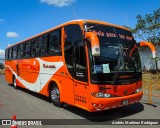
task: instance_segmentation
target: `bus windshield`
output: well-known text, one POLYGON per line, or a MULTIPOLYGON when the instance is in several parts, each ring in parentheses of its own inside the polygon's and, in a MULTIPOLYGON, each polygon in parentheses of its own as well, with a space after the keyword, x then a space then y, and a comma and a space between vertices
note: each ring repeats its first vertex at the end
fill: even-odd
POLYGON ((137 80, 142 77, 140 76, 141 66, 140 59, 137 47, 136 48, 136 43, 130 31, 125 30, 118 28, 110 26, 106 26, 98 24, 94 24, 88 23, 89 24, 85 24, 85 28, 88 28, 87 31, 91 31, 96 32, 99 39, 100 45, 100 56, 93 56, 90 54, 91 75, 91 80, 92 82, 109 83, 113 82, 115 79, 115 75, 117 75, 116 82, 118 82, 118 84, 120 84, 125 81, 128 81, 125 83, 129 83, 133 81, 130 80, 137 81, 137 80), (140 77, 138 79, 137 75, 138 76, 140 77))

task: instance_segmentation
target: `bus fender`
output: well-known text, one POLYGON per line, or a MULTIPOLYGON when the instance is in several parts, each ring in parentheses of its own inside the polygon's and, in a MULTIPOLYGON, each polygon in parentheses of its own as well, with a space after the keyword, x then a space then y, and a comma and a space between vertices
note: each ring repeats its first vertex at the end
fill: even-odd
MULTIPOLYGON (((61 93, 62 91, 59 81, 55 79, 53 79, 51 80, 50 81, 48 85, 48 93, 49 95, 47 96, 50 96, 49 92, 50 94, 50 89, 53 84, 56 84, 61 94, 63 93, 61 93)), ((61 95, 60 94, 60 96, 61 96, 61 95)))

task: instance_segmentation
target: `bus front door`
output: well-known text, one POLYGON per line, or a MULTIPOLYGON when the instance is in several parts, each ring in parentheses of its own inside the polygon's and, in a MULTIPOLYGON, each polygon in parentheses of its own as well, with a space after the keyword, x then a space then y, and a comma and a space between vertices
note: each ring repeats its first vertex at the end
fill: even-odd
POLYGON ((73 67, 74 71, 73 75, 74 81, 73 79, 74 83, 75 100, 75 106, 77 106, 84 109, 87 108, 87 102, 88 98, 87 100, 88 89, 89 85, 88 87, 88 78, 87 67, 87 63, 86 50, 85 45, 83 41, 79 41, 81 42, 77 42, 74 44, 73 53, 74 53, 73 56, 74 56, 73 59, 73 67))

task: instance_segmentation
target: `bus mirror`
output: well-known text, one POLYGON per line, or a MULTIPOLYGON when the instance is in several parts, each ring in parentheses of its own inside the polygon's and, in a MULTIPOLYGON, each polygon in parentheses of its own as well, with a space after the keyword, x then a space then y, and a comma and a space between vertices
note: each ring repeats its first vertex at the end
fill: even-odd
POLYGON ((96 33, 94 32, 86 32, 85 35, 85 39, 89 38, 90 39, 91 47, 91 51, 93 56, 99 56, 100 54, 100 47, 99 40, 96 33))
POLYGON ((150 42, 145 42, 147 41, 143 42, 145 41, 141 42, 139 42, 139 45, 140 47, 145 46, 149 47, 151 49, 153 58, 157 57, 156 56, 156 49, 154 45, 150 42))

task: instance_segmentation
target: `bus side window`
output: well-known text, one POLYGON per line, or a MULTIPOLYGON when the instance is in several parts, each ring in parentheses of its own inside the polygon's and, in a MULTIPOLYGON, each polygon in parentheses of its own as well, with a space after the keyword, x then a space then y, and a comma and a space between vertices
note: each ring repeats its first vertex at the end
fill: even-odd
POLYGON ((16 59, 17 57, 17 46, 13 46, 12 49, 13 50, 12 53, 12 59, 16 59))
POLYGON ((10 50, 10 59, 13 59, 13 47, 11 47, 10 50))
POLYGON ((11 57, 11 48, 9 48, 8 51, 8 58, 10 61, 11 57))
POLYGON ((19 59, 23 57, 23 43, 22 43, 18 45, 17 48, 18 52, 17 50, 17 58, 19 58, 19 59))
POLYGON ((56 30, 52 32, 48 35, 49 37, 49 47, 48 52, 51 56, 52 55, 55 53, 55 54, 60 53, 61 53, 61 45, 60 47, 61 43, 60 44, 61 40, 60 35, 60 30, 56 30))
POLYGON ((31 41, 27 41, 29 42, 25 42, 24 45, 25 49, 24 50, 25 54, 25 58, 26 56, 27 58, 31 56, 31 41))
POLYGON ((35 56, 33 57, 38 56, 39 56, 39 48, 40 50, 39 43, 39 39, 34 39, 32 42, 32 56, 35 56))
POLYGON ((47 55, 47 49, 46 51, 47 46, 46 48, 47 44, 47 37, 48 36, 44 35, 40 38, 40 44, 41 50, 40 48, 40 53, 43 57, 43 55, 47 55))
POLYGON ((64 52, 66 65, 68 70, 70 74, 74 77, 74 73, 73 64, 74 66, 73 61, 74 57, 73 56, 74 52, 73 51, 73 45, 75 42, 76 41, 82 39, 82 32, 80 26, 77 24, 73 24, 75 25, 69 25, 64 27, 65 32, 65 36, 64 43, 65 41, 64 48, 64 52))
POLYGON ((6 49, 5 52, 5 60, 8 60, 8 51, 10 50, 6 49))

